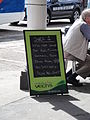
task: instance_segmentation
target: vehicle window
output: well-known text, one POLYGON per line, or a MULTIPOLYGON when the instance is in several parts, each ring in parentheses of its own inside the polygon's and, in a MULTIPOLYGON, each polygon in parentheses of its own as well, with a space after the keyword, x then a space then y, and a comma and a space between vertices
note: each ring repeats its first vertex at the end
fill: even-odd
POLYGON ((47 0, 47 2, 50 2, 50 0, 47 0))
POLYGON ((58 2, 61 2, 66 1, 68 0, 58 0, 58 2))
POLYGON ((60 2, 64 2, 71 1, 75 1, 73 0, 57 0, 60 2))
POLYGON ((61 2, 66 1, 68 0, 58 0, 58 2, 61 2))

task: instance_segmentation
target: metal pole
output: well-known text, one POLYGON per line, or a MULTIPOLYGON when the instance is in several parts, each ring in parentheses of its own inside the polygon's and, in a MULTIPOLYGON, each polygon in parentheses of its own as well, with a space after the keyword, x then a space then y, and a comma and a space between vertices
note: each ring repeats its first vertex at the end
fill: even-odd
POLYGON ((75 73, 76 71, 76 61, 72 61, 72 73, 75 73))
MULTIPOLYGON (((47 15, 47 11, 46 0, 28 0, 27 7, 27 28, 30 30, 42 30, 46 29, 46 23, 47 15)), ((29 89, 28 84, 28 80, 27 69, 25 72, 21 72, 20 81, 20 89, 23 90, 28 90, 29 89)))
POLYGON ((47 11, 46 0, 28 0, 27 9, 27 25, 28 29, 34 30, 39 29, 46 29, 46 23, 47 15, 47 11))

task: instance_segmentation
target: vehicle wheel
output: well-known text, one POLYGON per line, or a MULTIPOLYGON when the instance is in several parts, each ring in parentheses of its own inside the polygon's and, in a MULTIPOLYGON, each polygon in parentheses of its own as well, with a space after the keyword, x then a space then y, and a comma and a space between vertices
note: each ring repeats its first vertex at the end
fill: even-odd
POLYGON ((72 17, 70 19, 71 24, 72 23, 77 19, 79 18, 80 14, 79 10, 76 9, 73 13, 72 17))
POLYGON ((50 15, 51 14, 47 13, 47 26, 50 22, 50 15))
POLYGON ((9 23, 12 25, 16 25, 20 22, 18 20, 17 22, 9 23))

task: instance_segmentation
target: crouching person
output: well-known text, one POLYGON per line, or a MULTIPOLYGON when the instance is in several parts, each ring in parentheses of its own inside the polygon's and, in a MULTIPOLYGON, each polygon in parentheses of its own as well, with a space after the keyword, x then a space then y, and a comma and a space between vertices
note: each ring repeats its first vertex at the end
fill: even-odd
POLYGON ((70 28, 67 33, 65 39, 64 46, 63 44, 64 50, 64 55, 65 59, 71 60, 73 61, 77 61, 78 63, 76 68, 76 72, 71 74, 67 77, 67 83, 69 83, 73 85, 74 86, 81 86, 83 85, 80 81, 75 78, 79 75, 84 78, 85 78, 90 75, 90 55, 88 54, 87 53, 88 47, 88 43, 90 40, 90 9, 85 9, 82 13, 79 19, 76 20, 70 28))

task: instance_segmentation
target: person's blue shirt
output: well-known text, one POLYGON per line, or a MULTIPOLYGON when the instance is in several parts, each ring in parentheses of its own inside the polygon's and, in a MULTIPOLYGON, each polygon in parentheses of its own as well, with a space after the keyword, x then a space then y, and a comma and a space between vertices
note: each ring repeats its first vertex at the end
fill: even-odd
POLYGON ((80 30, 86 39, 90 42, 90 25, 86 24, 83 23, 80 28, 80 30))

